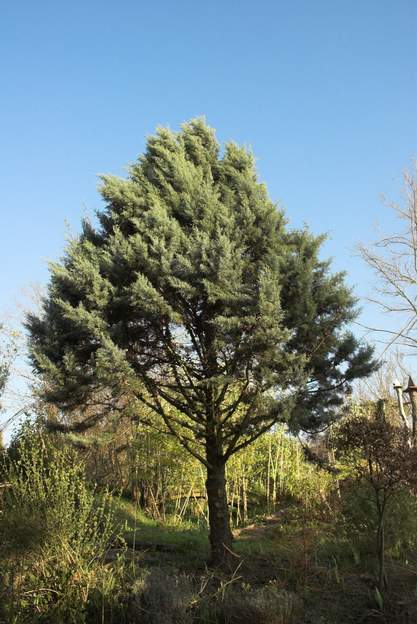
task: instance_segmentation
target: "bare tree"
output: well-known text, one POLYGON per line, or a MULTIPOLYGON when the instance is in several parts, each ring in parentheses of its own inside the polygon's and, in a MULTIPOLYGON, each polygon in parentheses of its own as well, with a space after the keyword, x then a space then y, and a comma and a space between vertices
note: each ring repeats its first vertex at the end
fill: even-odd
POLYGON ((407 347, 413 350, 417 348, 417 163, 415 163, 412 172, 404 172, 404 189, 405 199, 403 205, 393 203, 389 204, 396 213, 402 227, 399 232, 386 236, 370 246, 362 244, 358 245, 359 252, 364 261, 373 269, 378 280, 378 285, 376 289, 377 297, 368 299, 377 305, 385 312, 395 314, 398 324, 398 329, 393 330, 373 327, 368 329, 379 332, 384 336, 384 341, 387 349, 395 344, 407 347))
POLYGON ((385 354, 378 369, 366 379, 358 380, 355 385, 354 396, 358 402, 371 401, 377 402, 378 400, 383 399, 389 402, 392 401, 396 404, 397 400, 395 388, 395 384, 399 383, 406 384, 409 374, 403 354, 398 347, 385 354))

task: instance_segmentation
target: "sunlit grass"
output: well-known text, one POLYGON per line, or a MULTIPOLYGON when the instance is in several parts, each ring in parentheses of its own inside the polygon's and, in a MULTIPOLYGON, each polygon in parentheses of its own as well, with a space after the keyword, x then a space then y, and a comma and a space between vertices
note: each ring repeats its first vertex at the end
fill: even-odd
POLYGON ((172 558, 172 563, 181 567, 198 566, 204 565, 209 553, 208 542, 208 532, 198 524, 188 521, 179 522, 175 517, 167 517, 164 522, 156 520, 148 516, 136 505, 130 501, 115 497, 113 505, 116 520, 122 525, 123 534, 128 547, 140 550, 148 550, 159 549, 165 554, 172 558))

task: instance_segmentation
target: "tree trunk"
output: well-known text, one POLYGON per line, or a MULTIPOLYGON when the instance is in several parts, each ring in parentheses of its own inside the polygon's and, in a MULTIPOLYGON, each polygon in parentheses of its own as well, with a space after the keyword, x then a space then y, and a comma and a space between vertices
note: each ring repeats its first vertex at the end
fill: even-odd
POLYGON ((382 592, 387 586, 387 581, 385 571, 385 518, 386 500, 385 493, 382 491, 383 500, 380 499, 380 492, 376 489, 376 497, 378 516, 377 541, 378 563, 379 570, 378 577, 378 589, 382 592))
POLYGON ((225 465, 224 459, 208 452, 208 461, 206 486, 209 512, 209 536, 211 551, 211 555, 210 564, 214 566, 225 566, 232 559, 232 533, 230 527, 230 520, 226 494, 225 465))
POLYGON ((384 519, 380 518, 377 534, 378 554, 379 573, 378 576, 378 587, 381 592, 386 589, 387 583, 385 572, 385 534, 384 519))

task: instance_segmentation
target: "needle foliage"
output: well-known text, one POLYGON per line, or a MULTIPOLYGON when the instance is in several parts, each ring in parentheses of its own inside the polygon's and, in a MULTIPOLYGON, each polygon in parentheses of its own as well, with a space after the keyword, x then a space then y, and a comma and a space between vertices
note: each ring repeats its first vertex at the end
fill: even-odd
MULTIPOLYGON (((221 524, 222 541, 227 543, 227 506, 224 500, 224 465, 231 455, 249 444, 277 422, 290 422, 292 429, 316 429, 332 420, 352 380, 369 374, 374 368, 371 349, 358 343, 345 326, 356 317, 355 299, 345 284, 343 273, 331 274, 329 263, 318 259, 323 236, 315 237, 307 230, 289 231, 283 213, 269 199, 265 185, 259 182, 252 154, 231 142, 221 151, 213 130, 200 118, 184 125, 178 134, 164 128, 148 139, 146 151, 130 168, 127 179, 103 175, 101 192, 106 207, 98 213, 99 226, 84 222, 82 235, 70 243, 61 262, 51 265, 51 280, 42 315, 28 318, 33 363, 45 382, 46 397, 64 410, 91 404, 100 395, 100 401, 128 400, 132 409, 145 405, 159 416, 162 429, 177 437, 185 448, 207 467, 209 502, 223 492, 210 511, 212 520, 221 524)), ((88 424, 101 417, 97 410, 90 414, 88 424)))

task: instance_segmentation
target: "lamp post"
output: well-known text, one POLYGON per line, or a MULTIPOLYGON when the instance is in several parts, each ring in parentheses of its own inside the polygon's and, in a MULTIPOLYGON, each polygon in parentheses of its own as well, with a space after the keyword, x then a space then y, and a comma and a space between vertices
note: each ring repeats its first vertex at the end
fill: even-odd
POLYGON ((417 387, 414 383, 413 379, 409 375, 407 388, 403 389, 402 384, 397 380, 394 381, 393 386, 396 393, 400 414, 404 424, 409 431, 410 429, 409 419, 407 416, 404 408, 404 404, 403 394, 405 393, 409 395, 409 400, 406 404, 411 406, 411 443, 413 446, 417 446, 417 387))
POLYGON ((412 423, 412 439, 413 445, 416 445, 417 419, 417 387, 412 380, 411 376, 409 376, 407 388, 403 391, 408 394, 409 394, 411 407, 412 423))
POLYGON ((396 391, 398 403, 400 414, 404 424, 407 428, 408 430, 409 426, 408 421, 405 412, 404 407, 403 394, 403 390, 402 383, 397 380, 395 380, 393 384, 394 390, 396 391))

